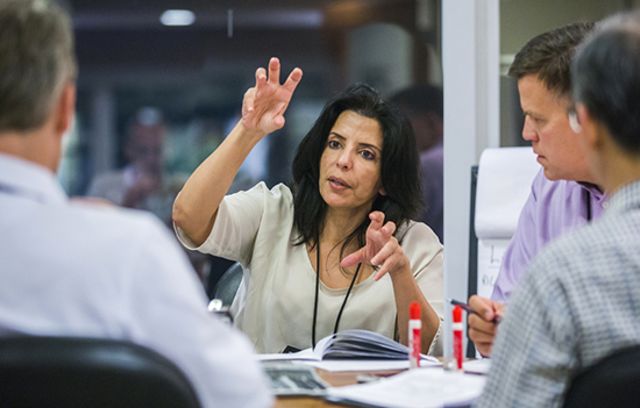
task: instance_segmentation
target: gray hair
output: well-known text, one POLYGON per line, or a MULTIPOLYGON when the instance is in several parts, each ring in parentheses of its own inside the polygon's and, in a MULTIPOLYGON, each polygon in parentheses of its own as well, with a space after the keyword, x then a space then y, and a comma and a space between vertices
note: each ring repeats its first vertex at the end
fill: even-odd
POLYGON ((44 124, 65 83, 75 80, 76 64, 70 20, 65 12, 55 3, 47 0, 0 0, 0 131, 15 131, 22 132, 35 129, 44 124))
POLYGON ((618 145, 628 152, 640 155, 640 12, 636 11, 613 16, 598 24, 596 31, 578 48, 572 67, 572 75, 574 83, 573 96, 574 100, 584 104, 594 118, 604 125, 618 145))

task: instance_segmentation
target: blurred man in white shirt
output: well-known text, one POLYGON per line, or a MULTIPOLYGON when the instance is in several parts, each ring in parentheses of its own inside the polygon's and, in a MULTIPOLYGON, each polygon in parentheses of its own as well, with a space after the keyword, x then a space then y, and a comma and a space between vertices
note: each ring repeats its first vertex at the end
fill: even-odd
POLYGON ((61 140, 74 115, 76 70, 72 34, 68 18, 60 8, 44 0, 0 0, 0 154, 0 260, 0 335, 53 335, 124 339, 152 348, 171 359, 183 370, 194 386, 203 406, 264 407, 273 402, 247 340, 207 313, 205 295, 184 254, 160 222, 149 216, 134 212, 71 204, 54 177, 61 151, 61 140))

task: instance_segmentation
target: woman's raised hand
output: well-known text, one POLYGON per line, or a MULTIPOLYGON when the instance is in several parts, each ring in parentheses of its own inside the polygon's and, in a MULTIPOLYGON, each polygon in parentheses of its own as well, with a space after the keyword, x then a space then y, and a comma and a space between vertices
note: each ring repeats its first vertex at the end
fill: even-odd
POLYGON ((294 68, 284 83, 280 85, 280 61, 273 56, 269 62, 268 73, 262 66, 256 70, 256 81, 255 86, 249 89, 244 96, 242 108, 242 123, 246 129, 258 131, 265 134, 270 133, 283 127, 285 123, 284 114, 295 90, 303 75, 301 68, 294 68))
POLYGON ((378 267, 374 279, 378 281, 385 273, 392 272, 409 265, 409 261, 398 241, 393 235, 397 226, 391 221, 384 223, 384 214, 380 211, 374 211, 369 214, 371 222, 366 232, 366 241, 365 246, 344 258, 341 262, 341 267, 349 267, 363 262, 378 267))

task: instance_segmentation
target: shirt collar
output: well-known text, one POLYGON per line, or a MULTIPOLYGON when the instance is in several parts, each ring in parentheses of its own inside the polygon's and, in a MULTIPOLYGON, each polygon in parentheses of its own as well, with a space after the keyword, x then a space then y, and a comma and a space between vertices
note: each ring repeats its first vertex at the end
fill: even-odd
POLYGON ((23 159, 10 155, 0 153, 0 183, 5 189, 18 195, 28 197, 44 203, 63 203, 67 201, 67 197, 53 173, 44 167, 23 159))
POLYGON ((624 212, 630 209, 640 207, 640 179, 624 186, 614 193, 609 202, 609 212, 624 212))
POLYGON ((600 202, 604 201, 607 197, 606 197, 605 193, 600 190, 599 187, 594 184, 589 183, 585 182, 578 182, 579 185, 588 192, 592 198, 592 200, 595 200, 596 202, 600 202))

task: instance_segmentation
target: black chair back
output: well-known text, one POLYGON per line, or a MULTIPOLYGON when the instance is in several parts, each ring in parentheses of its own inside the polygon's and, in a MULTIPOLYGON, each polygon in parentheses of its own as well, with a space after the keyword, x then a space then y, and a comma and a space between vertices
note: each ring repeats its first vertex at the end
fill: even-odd
POLYGON ((224 306, 230 306, 234 299, 243 278, 243 268, 240 263, 236 262, 223 274, 217 283, 214 293, 214 298, 222 300, 224 306))
POLYGON ((640 406, 640 346, 632 346, 615 352, 594 365, 577 374, 572 380, 565 395, 564 408, 588 407, 609 408, 636 407, 640 406))
POLYGON ((129 342, 116 340, 60 337, 10 337, 0 339, 0 407, 90 407, 96 408, 111 407, 127 408, 140 407, 174 407, 195 408, 200 406, 197 396, 189 381, 176 365, 155 351, 129 342))

